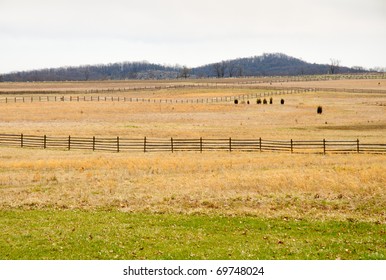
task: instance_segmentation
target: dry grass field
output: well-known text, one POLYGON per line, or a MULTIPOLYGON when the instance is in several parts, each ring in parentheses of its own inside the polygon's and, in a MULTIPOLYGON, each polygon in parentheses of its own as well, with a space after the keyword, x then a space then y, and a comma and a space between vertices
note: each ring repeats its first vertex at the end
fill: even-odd
POLYGON ((195 86, 204 85, 214 87, 224 85, 228 85, 253 84, 257 82, 261 83, 273 80, 277 80, 279 78, 270 78, 257 78, 209 79, 197 79, 163 80, 122 80, 90 81, 45 82, 4 82, 0 83, 0 93, 25 92, 25 93, 41 91, 42 92, 64 92, 68 91, 77 92, 81 92, 95 90, 115 90, 149 88, 159 87, 164 88, 169 87, 195 86))
MULTIPOLYGON (((250 100, 251 105, 243 104, 236 105, 231 102, 208 104, 155 103, 114 101, 70 102, 52 102, 0 103, 0 133, 18 133, 59 136, 82 136, 165 137, 186 138, 190 137, 235 138, 258 138, 282 140, 294 139, 299 140, 309 139, 352 140, 359 139, 366 142, 384 142, 386 125, 385 109, 386 99, 385 94, 310 92, 273 97, 273 104, 256 105, 256 98, 250 100), (323 106, 323 115, 316 114, 316 109, 319 105, 323 106), (285 105, 280 104, 281 97, 285 100, 285 105)), ((154 97, 161 98, 191 98, 194 94, 208 97, 235 94, 250 94, 257 90, 247 89, 187 89, 158 90, 154 97)), ((137 97, 149 95, 149 91, 135 93, 137 97)))
POLYGON ((200 154, 196 153, 176 153, 172 154, 154 153, 117 154, 113 153, 73 152, 24 149, 8 149, 2 148, 0 168, 0 205, 2 209, 37 209, 41 208, 66 209, 117 209, 122 211, 135 212, 201 214, 236 215, 317 219, 357 220, 386 223, 385 155, 316 155, 261 153, 235 153, 217 152, 200 154))
MULTIPOLYGON (((227 153, 218 152, 199 154, 194 153, 166 154, 121 154, 10 149, 0 148, 3 154, 0 168, 1 204, 5 207, 35 206, 40 207, 110 207, 114 206, 130 211, 142 210, 188 212, 213 210, 230 213, 249 213, 262 212, 271 215, 302 215, 307 212, 325 208, 319 204, 327 203, 323 215, 334 215, 338 213, 366 216, 364 204, 373 205, 377 210, 371 211, 367 218, 385 220, 385 213, 379 210, 386 200, 385 155, 289 155, 265 153, 227 153)), ((349 140, 359 139, 364 142, 384 143, 386 138, 386 96, 382 94, 313 92, 279 96, 274 96, 274 104, 257 105, 255 99, 249 104, 236 105, 231 102, 210 104, 175 104, 110 101, 77 102, 5 103, 0 104, 0 133, 17 133, 58 136, 105 136, 169 138, 207 137, 212 138, 259 138, 278 140, 308 140, 312 139, 349 140), (317 105, 323 106, 323 115, 316 114, 317 105), (284 106, 279 103, 280 97, 285 99, 284 106)), ((178 98, 186 96, 218 96, 230 94, 251 94, 252 89, 210 89, 163 89, 153 93, 146 91, 135 93, 140 97, 151 94, 160 97, 178 98)), ((336 81, 348 84, 355 81, 336 81)))
MULTIPOLYGON (((115 211, 126 213, 140 213, 189 216, 195 214, 213 217, 241 217, 250 216, 266 219, 322 221, 341 221, 353 223, 369 223, 382 226, 386 224, 386 158, 384 154, 297 154, 266 152, 175 152, 158 152, 151 153, 129 152, 119 153, 105 152, 51 150, 0 147, 0 210, 8 213, 14 211, 44 211, 81 210, 94 212, 115 211)), ((386 143, 386 95, 370 93, 328 92, 321 91, 278 96, 273 96, 273 104, 256 104, 256 99, 250 100, 250 104, 234 104, 230 102, 207 104, 154 103, 113 101, 67 102, 0 103, 0 133, 17 133, 57 136, 105 136, 169 138, 205 137, 210 138, 260 138, 278 140, 322 140, 357 140, 370 143, 386 143), (323 114, 317 115, 316 108, 323 105, 323 114), (280 98, 285 98, 285 105, 280 104, 280 98)), ((120 92, 111 94, 151 98, 185 98, 223 96, 253 93, 257 89, 245 88, 226 89, 216 88, 169 89, 120 92)), ((351 82, 355 88, 357 81, 343 81, 346 89, 351 82)), ((86 84, 76 84, 77 88, 88 88, 86 84)), ((382 251, 373 258, 385 258, 382 251)), ((323 258, 334 258, 337 256, 327 255, 323 258)), ((381 86, 386 85, 386 80, 381 80, 381 86)), ((367 257, 358 251, 358 256, 367 257)), ((187 258, 187 254, 178 258, 187 258)))

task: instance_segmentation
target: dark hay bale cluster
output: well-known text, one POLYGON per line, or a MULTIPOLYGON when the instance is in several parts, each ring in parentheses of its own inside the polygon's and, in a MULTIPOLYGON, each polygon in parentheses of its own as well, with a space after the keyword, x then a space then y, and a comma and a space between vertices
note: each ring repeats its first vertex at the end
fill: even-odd
POLYGON ((238 103, 243 104, 250 104, 250 102, 248 99, 246 103, 243 99, 240 103, 239 100, 237 99, 235 99, 234 102, 234 104, 237 104, 235 105, 240 104, 238 103))
MULTIPOLYGON (((261 98, 257 98, 256 100, 256 104, 268 104, 268 100, 266 98, 262 99, 261 98)), ((273 99, 271 96, 269 99, 269 104, 273 104, 273 99)), ((280 100, 280 104, 284 105, 285 101, 286 100, 282 99, 280 100)), ((238 104, 238 100, 234 100, 235 104, 238 104)), ((248 99, 247 104, 250 104, 250 102, 248 99)))
MULTIPOLYGON (((259 97, 256 101, 257 104, 268 104, 268 102, 266 98, 265 97, 262 101, 259 97)), ((270 97, 269 102, 269 104, 273 104, 273 99, 274 98, 270 97)), ((284 104, 283 102, 282 104, 284 104)))
POLYGON ((318 106, 317 109, 317 114, 322 114, 322 110, 323 112, 322 107, 323 106, 318 106))

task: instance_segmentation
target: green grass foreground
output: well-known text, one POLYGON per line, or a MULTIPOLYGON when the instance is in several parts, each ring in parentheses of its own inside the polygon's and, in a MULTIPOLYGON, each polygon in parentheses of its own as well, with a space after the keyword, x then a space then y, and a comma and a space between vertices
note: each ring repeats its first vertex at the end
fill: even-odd
POLYGON ((233 217, 194 215, 130 213, 99 211, 20 210, 5 210, 0 212, 0 259, 155 259, 327 259, 386 259, 386 225, 366 222, 344 221, 319 221, 249 217, 233 217))

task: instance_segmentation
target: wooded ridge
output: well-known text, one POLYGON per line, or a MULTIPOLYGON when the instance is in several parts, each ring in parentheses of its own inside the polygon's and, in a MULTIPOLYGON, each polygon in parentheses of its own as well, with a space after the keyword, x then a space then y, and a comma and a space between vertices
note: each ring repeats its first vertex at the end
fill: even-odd
POLYGON ((343 73, 360 73, 367 72, 364 68, 360 67, 349 68, 349 67, 340 66, 338 60, 331 60, 331 64, 321 64, 309 63, 297 58, 292 57, 281 53, 263 54, 264 55, 222 61, 193 68, 178 65, 170 66, 151 63, 146 61, 136 62, 126 62, 92 65, 74 66, 7 73, 0 75, 0 82, 46 81, 80 81, 95 80, 158 79, 198 78, 213 77, 221 78, 226 77, 270 76, 286 76, 332 74, 343 73))

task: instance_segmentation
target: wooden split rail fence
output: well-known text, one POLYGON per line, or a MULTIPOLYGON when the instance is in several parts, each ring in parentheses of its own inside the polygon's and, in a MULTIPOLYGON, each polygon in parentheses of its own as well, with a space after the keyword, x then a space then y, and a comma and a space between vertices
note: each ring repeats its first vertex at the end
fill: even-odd
MULTIPOLYGON (((308 92, 341 92, 364 93, 375 93, 386 94, 386 90, 378 89, 359 89, 337 88, 313 88, 291 87, 280 87, 260 86, 256 86, 250 89, 263 90, 267 90, 267 92, 259 92, 235 96, 226 96, 206 98, 173 99, 129 97, 112 95, 106 96, 98 96, 84 92, 87 94, 82 96, 78 95, 70 95, 67 93, 63 93, 59 96, 53 94, 61 94, 58 92, 52 93, 48 93, 45 95, 37 95, 45 92, 41 92, 28 96, 23 95, 21 96, 6 96, 0 97, 0 103, 5 103, 50 102, 59 102, 102 101, 132 102, 153 103, 214 103, 231 102, 235 100, 246 100, 261 97, 292 94, 308 92)), ((9 92, 4 94, 14 95, 14 93, 9 92)))
POLYGON ((324 140, 267 140, 259 138, 257 139, 236 139, 232 138, 220 139, 208 139, 198 138, 192 139, 170 138, 135 138, 113 137, 78 137, 68 136, 62 137, 41 135, 43 136, 18 134, 0 134, 0 146, 28 148, 54 149, 69 150, 87 150, 100 151, 123 152, 135 151, 140 152, 168 152, 193 151, 199 152, 210 151, 240 151, 257 152, 270 151, 296 153, 319 153, 323 154, 330 153, 377 153, 381 154, 386 153, 386 144, 363 143, 358 140, 348 141, 349 140, 336 141, 324 140))
POLYGON ((28 96, 0 97, 0 103, 11 103, 44 102, 61 102, 100 101, 134 102, 161 103, 214 103, 231 102, 235 100, 247 100, 253 98, 280 95, 292 94, 313 91, 313 89, 283 89, 279 91, 273 91, 248 94, 249 95, 228 96, 205 98, 174 99, 150 98, 140 98, 120 96, 93 96, 95 95, 73 96, 66 95, 58 96, 49 95, 43 96, 38 96, 34 95, 28 96))

